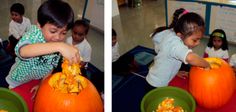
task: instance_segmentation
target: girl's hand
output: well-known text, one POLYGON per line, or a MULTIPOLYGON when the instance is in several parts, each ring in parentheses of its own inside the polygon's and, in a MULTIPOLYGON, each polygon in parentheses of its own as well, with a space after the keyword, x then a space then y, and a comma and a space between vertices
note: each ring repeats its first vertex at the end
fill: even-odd
POLYGON ((61 47, 60 53, 64 56, 62 57, 65 57, 67 60, 68 58, 69 64, 75 63, 79 63, 80 61, 80 57, 79 50, 75 47, 71 45, 67 44, 61 44, 63 45, 59 47, 61 47))
POLYGON ((37 93, 39 86, 40 85, 37 85, 35 86, 29 91, 34 94, 32 96, 31 98, 33 101, 37 93))
POLYGON ((177 74, 177 76, 183 79, 186 79, 188 77, 188 73, 190 72, 183 71, 179 71, 177 74))

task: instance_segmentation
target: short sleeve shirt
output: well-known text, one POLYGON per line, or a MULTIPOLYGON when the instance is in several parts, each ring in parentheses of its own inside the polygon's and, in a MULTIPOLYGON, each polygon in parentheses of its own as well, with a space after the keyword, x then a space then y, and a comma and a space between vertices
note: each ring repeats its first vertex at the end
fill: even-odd
MULTIPOLYGON (((74 46, 77 48, 78 48, 83 61, 86 62, 90 62, 91 58, 92 49, 88 41, 86 40, 88 39, 84 39, 83 41, 76 45, 74 46)), ((72 45, 72 40, 73 42, 72 37, 73 36, 71 36, 67 38, 66 42, 72 45)))
POLYGON ((11 21, 9 25, 9 36, 12 35, 17 39, 20 39, 21 36, 23 36, 23 34, 29 30, 31 26, 31 23, 29 19, 23 16, 23 20, 22 23, 18 23, 12 20, 11 21))
POLYGON ((205 49, 205 53, 209 54, 208 55, 208 57, 216 57, 224 59, 228 59, 229 57, 228 50, 222 50, 221 48, 217 50, 214 50, 214 47, 210 47, 212 48, 208 47, 205 49))
POLYGON ((113 47, 112 45, 112 62, 114 62, 119 59, 120 56, 119 51, 119 45, 117 41, 116 43, 113 47))
POLYGON ((150 69, 148 74, 146 78, 147 82, 151 85, 155 87, 160 87, 167 86, 168 84, 178 72, 180 67, 182 63, 183 62, 187 64, 186 59, 187 54, 190 52, 192 52, 192 50, 190 49, 185 45, 184 44, 180 37, 177 36, 174 31, 170 30, 166 30, 164 31, 159 33, 154 36, 153 39, 154 43, 158 45, 157 51, 157 56, 155 56, 154 60, 154 64, 150 69))
POLYGON ((29 44, 42 43, 46 43, 41 31, 37 26, 33 25, 29 31, 24 35, 23 36, 18 43, 15 48, 16 55, 17 55, 15 64, 14 65, 11 69, 9 73, 11 79, 18 82, 27 82, 34 79, 40 79, 42 78, 53 70, 57 65, 59 61, 60 57, 59 53, 55 53, 47 55, 37 56, 38 57, 27 58, 27 59, 20 56, 19 51, 21 47, 29 44))
POLYGON ((230 58, 229 64, 232 66, 236 67, 236 54, 233 54, 230 58))

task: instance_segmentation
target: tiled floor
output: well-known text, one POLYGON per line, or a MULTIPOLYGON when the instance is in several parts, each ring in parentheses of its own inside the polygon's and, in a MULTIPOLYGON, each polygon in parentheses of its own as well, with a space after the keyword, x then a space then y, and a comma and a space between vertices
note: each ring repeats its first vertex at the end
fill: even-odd
MULTIPOLYGON (((142 0, 142 4, 143 3, 141 7, 132 8, 125 5, 119 7, 119 11, 120 15, 112 17, 112 27, 117 31, 117 35, 120 46, 120 53, 123 54, 128 51, 134 47, 138 45, 141 45, 146 47, 153 48, 153 43, 150 37, 148 36, 151 34, 155 27, 165 25, 165 0, 142 0)), ((201 40, 201 44, 195 48, 192 50, 197 53, 201 56, 203 55, 208 39, 205 38, 201 40)), ((229 48, 229 54, 231 55, 236 52, 236 45, 231 45, 230 43, 229 48)))

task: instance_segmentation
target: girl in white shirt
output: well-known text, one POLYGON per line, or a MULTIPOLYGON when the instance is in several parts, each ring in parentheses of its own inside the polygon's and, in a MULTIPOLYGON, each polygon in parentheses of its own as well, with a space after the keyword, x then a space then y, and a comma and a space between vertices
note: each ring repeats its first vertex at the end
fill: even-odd
POLYGON ((157 28, 153 34, 152 36, 153 38, 154 43, 160 47, 154 51, 158 51, 156 56, 154 58, 154 63, 150 68, 148 73, 146 77, 146 80, 148 84, 146 85, 145 90, 147 92, 154 88, 168 86, 169 82, 173 79, 178 72, 183 61, 185 64, 189 64, 193 66, 198 66, 204 68, 210 68, 210 64, 191 50, 193 48, 199 45, 200 41, 203 36, 205 29, 205 25, 204 21, 201 16, 195 13, 187 12, 189 13, 183 14, 180 18, 176 18, 176 23, 171 27, 162 28, 157 28))
POLYGON ((72 36, 68 37, 66 41, 68 43, 75 46, 75 47, 79 49, 80 53, 81 58, 82 56, 81 64, 80 62, 81 66, 81 67, 86 69, 88 61, 89 63, 91 59, 91 56, 92 50, 91 46, 87 40, 86 37, 88 33, 89 29, 89 23, 87 21, 83 20, 76 20, 73 26, 72 31, 72 36))
POLYGON ((120 56, 119 51, 119 45, 117 39, 117 34, 115 30, 113 28, 112 31, 112 62, 113 62, 117 61, 120 56))
POLYGON ((204 56, 205 58, 208 57, 216 57, 221 58, 226 61, 228 62, 229 58, 228 49, 228 44, 225 32, 221 29, 215 29, 210 36, 210 37, 209 41, 205 50, 204 56))
POLYGON ((232 67, 236 75, 236 54, 234 54, 230 57, 229 62, 230 66, 232 67))

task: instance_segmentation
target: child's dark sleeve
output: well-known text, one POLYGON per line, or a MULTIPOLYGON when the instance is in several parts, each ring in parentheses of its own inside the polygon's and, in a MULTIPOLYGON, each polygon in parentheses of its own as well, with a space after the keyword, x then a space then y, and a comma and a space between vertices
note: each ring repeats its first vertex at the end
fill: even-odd
POLYGON ((207 53, 205 51, 203 57, 205 58, 209 57, 207 53))

